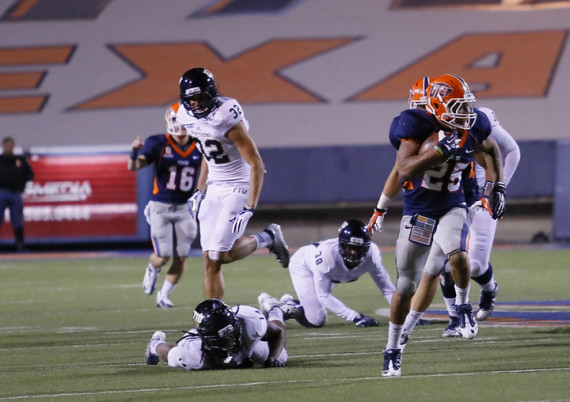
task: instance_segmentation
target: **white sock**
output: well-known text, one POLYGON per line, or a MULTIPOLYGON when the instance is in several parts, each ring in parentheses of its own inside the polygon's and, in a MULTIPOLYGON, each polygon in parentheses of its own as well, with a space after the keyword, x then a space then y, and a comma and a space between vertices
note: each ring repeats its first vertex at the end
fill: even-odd
POLYGON ((152 339, 150 343, 150 352, 153 354, 157 354, 156 352, 156 348, 159 344, 163 343, 167 343, 163 340, 157 339, 152 339))
POLYGON ((166 279, 165 278, 161 291, 161 296, 164 298, 169 298, 170 295, 175 288, 177 284, 173 284, 166 279))
POLYGON ((449 317, 457 317, 457 313, 455 309, 455 298, 444 298, 444 302, 445 302, 449 317))
POLYGON ((494 279, 494 278, 493 276, 490 281, 484 285, 481 285, 481 287, 482 291, 491 292, 495 290, 497 285, 494 279))
POLYGON ((411 309, 406 318, 405 322, 402 329, 410 335, 414 328, 417 323, 421 318, 423 316, 423 312, 418 312, 412 309, 411 309))
POLYGON ((160 273, 161 269, 161 267, 158 267, 158 268, 152 265, 153 264, 149 262, 148 268, 150 268, 154 270, 159 273, 160 273))
POLYGON ((391 322, 389 322, 389 326, 388 341, 386 347, 387 351, 389 349, 401 349, 400 344, 400 340, 401 334, 403 330, 403 325, 398 325, 394 324, 391 322))
POLYGON ((257 249, 259 249, 264 248, 269 246, 273 243, 273 239, 268 232, 264 231, 261 232, 257 233, 256 233, 252 235, 257 241, 258 244, 257 249))
POLYGON ((279 307, 275 306, 268 312, 268 321, 278 321, 282 323, 284 322, 283 317, 283 312, 279 307))
POLYGON ((456 297, 455 301, 456 305, 459 305, 469 303, 469 301, 470 283, 466 288, 460 288, 456 285, 454 285, 456 293, 456 297))

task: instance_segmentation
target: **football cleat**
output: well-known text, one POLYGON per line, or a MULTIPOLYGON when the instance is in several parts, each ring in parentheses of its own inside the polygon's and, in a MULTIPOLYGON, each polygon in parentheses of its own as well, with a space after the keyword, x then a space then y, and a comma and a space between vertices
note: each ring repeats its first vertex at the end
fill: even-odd
POLYGON ((156 299, 156 303, 157 307, 164 308, 172 308, 175 306, 174 305, 168 297, 163 297, 161 291, 158 291, 157 294, 156 299))
POLYGON ((153 332, 153 334, 147 346, 145 353, 146 365, 156 365, 160 362, 160 357, 155 353, 151 353, 151 346, 154 342, 155 349, 158 343, 165 342, 166 336, 164 332, 160 331, 153 332))
POLYGON ((459 328, 459 319, 456 317, 450 317, 450 322, 447 328, 443 331, 442 336, 443 337, 458 337, 462 336, 461 332, 459 328))
POLYGON ((142 284, 143 290, 147 295, 151 295, 154 291, 157 279, 160 272, 160 268, 156 269, 149 264, 146 269, 142 284))
POLYGON ((292 294, 284 294, 280 299, 280 303, 279 308, 283 311, 284 317, 282 318, 286 321, 292 318, 294 318, 300 304, 298 300, 294 300, 292 294))
POLYGON ((478 331, 478 326, 472 312, 472 308, 470 302, 465 304, 457 305, 455 306, 458 317, 459 323, 459 329, 463 337, 467 339, 472 339, 477 335, 478 331))
POLYGON ((479 321, 484 321, 490 316, 494 309, 495 304, 498 291, 498 285, 495 281, 495 289, 492 291, 482 291, 480 296, 479 309, 474 317, 479 321))
POLYGON ((263 292, 258 297, 258 301, 260 309, 260 312, 267 318, 269 311, 275 306, 279 305, 280 301, 274 297, 273 297, 267 293, 263 292))
POLYGON ((283 268, 288 268, 290 258, 290 254, 289 249, 284 239, 282 231, 280 225, 273 223, 264 228, 266 232, 270 233, 273 240, 273 243, 268 247, 270 252, 276 256, 278 261, 283 268))
POLYGON ((388 349, 384 351, 384 361, 382 373, 382 376, 387 377, 397 377, 401 376, 401 349, 388 349))

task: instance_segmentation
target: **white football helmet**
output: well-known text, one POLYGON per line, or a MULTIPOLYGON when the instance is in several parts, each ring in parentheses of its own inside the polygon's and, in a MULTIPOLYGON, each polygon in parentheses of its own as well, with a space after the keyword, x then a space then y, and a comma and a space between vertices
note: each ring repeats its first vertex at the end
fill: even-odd
POLYGON ((171 105, 167 109, 165 114, 166 130, 168 134, 175 136, 184 136, 188 135, 186 130, 184 126, 180 125, 176 120, 176 116, 178 109, 180 105, 177 101, 171 105))

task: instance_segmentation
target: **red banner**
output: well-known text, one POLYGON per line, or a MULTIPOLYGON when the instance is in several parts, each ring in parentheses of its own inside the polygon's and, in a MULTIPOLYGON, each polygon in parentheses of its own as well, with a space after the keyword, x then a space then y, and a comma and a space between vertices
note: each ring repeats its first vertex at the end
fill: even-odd
MULTIPOLYGON (((127 154, 89 154, 87 155, 33 155, 29 161, 35 176, 33 182, 28 182, 23 196, 24 204, 25 235, 27 240, 55 238, 53 239, 78 240, 89 238, 115 236, 136 236, 136 216, 137 212, 136 195, 136 173, 127 170, 127 154)), ((7 212, 0 239, 13 239, 7 212)))

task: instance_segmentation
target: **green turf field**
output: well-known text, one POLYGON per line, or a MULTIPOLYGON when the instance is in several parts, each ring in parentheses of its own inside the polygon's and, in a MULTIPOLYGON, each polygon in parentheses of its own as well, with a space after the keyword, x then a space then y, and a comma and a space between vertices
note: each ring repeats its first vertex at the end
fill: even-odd
MULTIPOLYGON (((404 354, 401 378, 381 378, 382 350, 387 338, 387 317, 375 315, 376 310, 389 307, 369 277, 335 287, 333 293, 354 309, 377 318, 382 326, 375 328, 358 328, 332 315, 323 329, 306 329, 294 322, 286 323, 289 360, 285 369, 250 369, 219 371, 189 372, 169 368, 163 363, 157 366, 145 366, 144 352, 152 331, 160 329, 167 333, 167 340, 174 341, 191 326, 192 308, 203 299, 201 258, 191 258, 186 275, 173 295, 174 309, 162 310, 155 307, 154 296, 145 296, 140 286, 147 258, 141 256, 130 258, 0 260, 0 400, 101 401, 133 400, 268 401, 570 401, 570 334, 568 301, 565 306, 507 306, 509 311, 561 311, 567 322, 552 326, 510 325, 508 320, 481 323, 479 334, 474 340, 440 338, 446 324, 442 321, 416 328, 404 354)), ((522 249, 496 249, 493 256, 496 277, 500 284, 499 302, 569 300, 568 284, 570 277, 570 250, 522 249)), ((277 296, 293 290, 287 273, 271 256, 256 255, 224 267, 227 289, 226 302, 256 305, 257 295, 263 290, 277 296)), ((385 252, 384 263, 395 281, 393 254, 385 252)), ((478 301, 479 289, 475 283, 472 287, 472 301, 478 301)), ((442 300, 439 292, 434 303, 441 307, 442 300)))

